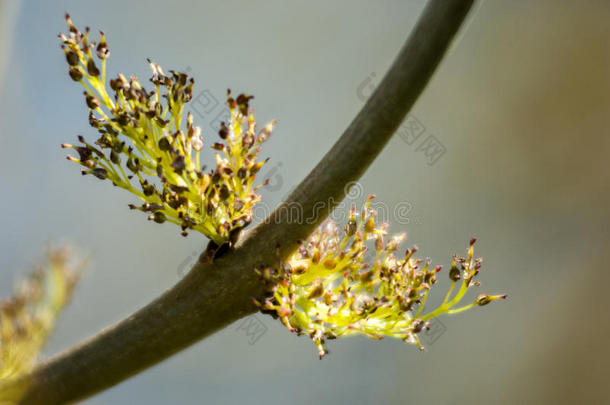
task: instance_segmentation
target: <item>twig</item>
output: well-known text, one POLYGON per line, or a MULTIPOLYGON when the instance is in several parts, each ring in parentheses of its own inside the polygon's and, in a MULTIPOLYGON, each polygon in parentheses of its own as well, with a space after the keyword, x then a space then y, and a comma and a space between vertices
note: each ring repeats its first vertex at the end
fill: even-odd
POLYGON ((234 248, 211 263, 207 260, 200 260, 185 278, 158 298, 126 319, 102 331, 97 335, 40 365, 28 375, 0 385, 0 398, 17 400, 23 404, 55 404, 82 399, 108 388, 151 366, 256 310, 250 298, 263 294, 262 286, 252 269, 261 264, 271 265, 291 254, 345 196, 346 185, 360 177, 383 148, 402 121, 428 82, 472 5, 473 0, 431 0, 392 66, 376 90, 334 146, 288 198, 261 224, 241 237, 234 248), (300 221, 291 216, 295 207, 300 211, 300 221))

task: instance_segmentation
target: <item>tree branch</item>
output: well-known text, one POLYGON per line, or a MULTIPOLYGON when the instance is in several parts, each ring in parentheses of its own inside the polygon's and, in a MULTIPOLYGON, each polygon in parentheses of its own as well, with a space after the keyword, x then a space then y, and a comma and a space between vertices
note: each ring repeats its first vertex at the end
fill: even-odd
POLYGON ((473 0, 430 0, 420 19, 384 79, 338 141, 288 198, 264 222, 242 236, 234 248, 211 263, 201 259, 181 281, 158 298, 126 319, 104 330, 87 341, 41 364, 28 375, 0 385, 0 396, 27 404, 53 404, 82 399, 108 388, 153 365, 256 310, 250 298, 264 294, 262 284, 252 269, 263 264, 272 265, 291 254, 345 196, 347 184, 358 179, 381 151, 425 87, 471 7, 473 0), (300 221, 291 216, 291 207, 300 210, 300 221))

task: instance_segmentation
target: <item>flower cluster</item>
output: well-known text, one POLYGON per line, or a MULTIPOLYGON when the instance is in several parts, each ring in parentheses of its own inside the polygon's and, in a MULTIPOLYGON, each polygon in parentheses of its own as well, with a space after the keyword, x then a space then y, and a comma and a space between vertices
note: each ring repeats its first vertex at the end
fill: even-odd
POLYGON ((482 306, 505 296, 481 294, 470 304, 456 308, 469 288, 480 284, 475 278, 481 267, 481 259, 474 259, 473 252, 474 239, 470 241, 467 257, 453 257, 449 275, 451 285, 442 304, 431 312, 424 312, 424 307, 431 288, 437 281, 437 273, 441 270, 441 266, 432 267, 430 262, 412 258, 418 247, 409 248, 401 259, 395 255, 401 241, 405 238, 404 234, 394 236, 385 241, 387 224, 376 225, 376 212, 370 209, 371 195, 359 216, 353 208, 341 237, 335 224, 330 221, 323 225, 284 263, 277 268, 265 268, 256 270, 269 288, 270 296, 262 301, 255 300, 261 311, 280 319, 290 331, 309 335, 317 347, 321 359, 327 352, 324 345, 326 339, 333 339, 343 336, 362 334, 374 339, 382 339, 387 336, 402 339, 423 349, 417 334, 429 326, 429 320, 442 314, 454 314, 475 306, 482 306), (452 299, 452 292, 459 283, 459 289, 452 299), (368 264, 367 257, 373 257, 368 264))
POLYGON ((36 269, 28 279, 24 280, 14 296, 0 303, 0 379, 9 378, 28 371, 32 368, 59 314, 70 299, 82 267, 82 263, 74 261, 66 249, 49 250, 47 264, 36 269))
POLYGON ((227 104, 230 110, 230 119, 220 127, 219 134, 222 141, 210 145, 216 152, 216 167, 205 174, 206 167, 201 165, 199 156, 204 144, 201 128, 194 125, 192 113, 188 113, 183 125, 184 106, 192 99, 194 80, 186 74, 172 71, 167 76, 159 65, 150 61, 154 90, 147 92, 134 76, 127 79, 122 73, 109 81, 110 90, 106 86, 106 61, 109 56, 109 49, 103 31, 98 43, 90 42, 88 28, 83 32, 79 31, 67 16, 69 35, 60 34, 71 78, 83 85, 86 103, 89 110, 89 124, 101 134, 92 144, 79 137, 80 145, 63 144, 62 147, 74 149, 79 156, 67 158, 82 165, 82 173, 109 180, 116 186, 126 189, 140 198, 144 204, 130 207, 147 213, 149 219, 158 223, 171 222, 180 226, 185 237, 189 229, 199 231, 221 246, 252 220, 252 207, 260 199, 253 184, 256 174, 264 163, 256 160, 261 145, 270 135, 275 121, 270 123, 257 133, 256 123, 248 105, 253 96, 241 94, 234 99, 228 91, 227 104))

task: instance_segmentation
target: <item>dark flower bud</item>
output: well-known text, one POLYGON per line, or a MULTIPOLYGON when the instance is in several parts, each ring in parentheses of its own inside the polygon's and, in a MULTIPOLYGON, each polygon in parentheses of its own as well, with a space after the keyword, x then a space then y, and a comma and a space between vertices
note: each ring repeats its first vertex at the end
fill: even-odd
POLYGON ((222 178, 221 174, 217 171, 212 175, 211 180, 213 184, 217 184, 221 179, 222 178))
POLYGON ((354 218, 350 218, 350 219, 345 227, 345 231, 346 235, 351 236, 352 236, 356 233, 357 227, 357 223, 354 218))
POLYGON ((125 113, 121 113, 123 114, 119 114, 116 120, 120 126, 124 127, 128 125, 129 123, 129 118, 127 114, 125 113))
POLYGON ((81 70, 77 67, 76 66, 72 66, 69 70, 69 75, 74 81, 78 81, 82 80, 83 76, 83 74, 81 70))
POLYGON ((92 170, 92 174, 99 179, 103 180, 107 178, 107 173, 106 169, 102 168, 96 168, 92 170))
MULTIPOLYGON (((176 193, 180 194, 185 192, 188 191, 188 187, 176 185, 174 184, 169 184, 169 188, 176 193)), ((179 200, 178 198, 176 207, 177 207, 183 204, 183 202, 180 198, 179 200)))
POLYGON ((98 129, 100 129, 101 123, 101 121, 94 116, 92 112, 93 111, 90 111, 89 116, 89 123, 91 127, 98 129))
POLYGON ((313 287, 307 298, 310 299, 314 299, 320 297, 324 294, 324 286, 321 280, 319 278, 314 282, 313 287))
POLYGON ((219 196, 221 200, 226 200, 230 195, 229 189, 228 188, 226 184, 223 184, 220 189, 219 192, 219 196))
POLYGON ((96 50, 97 57, 103 60, 108 58, 110 56, 110 52, 107 45, 105 38, 105 35, 103 31, 100 31, 100 40, 98 44, 96 50))
POLYGON ((252 166, 250 170, 250 174, 253 175, 257 173, 259 173, 258 172, 264 164, 266 162, 259 162, 252 166))
POLYGON ((456 259, 454 255, 449 273, 449 277, 452 281, 456 281, 460 279, 460 271, 457 266, 456 263, 456 259))
POLYGON ((154 186, 149 184, 145 181, 141 183, 142 190, 145 196, 149 196, 153 195, 155 190, 154 186))
POLYGON ((91 58, 90 58, 87 63, 87 70, 89 74, 89 75, 94 76, 96 77, 100 75, 100 71, 99 70, 96 66, 94 60, 91 58))
POLYGON ((181 174, 184 170, 186 168, 186 164, 185 157, 181 155, 178 155, 174 160, 171 165, 174 170, 177 174, 181 174))
MULTIPOLYGON (((124 147, 124 142, 115 141, 112 145, 112 150, 117 153, 121 153, 123 151, 124 147)), ((131 154, 131 151, 128 152, 131 154)))
POLYGON ((160 224, 165 222, 166 221, 166 217, 165 216, 162 212, 158 211, 156 211, 151 215, 149 216, 149 220, 153 220, 155 222, 160 224))
POLYGON ((412 331, 416 334, 420 333, 423 329, 426 323, 421 320, 418 319, 413 321, 412 331))
POLYGON ((247 115, 249 101, 254 98, 254 96, 242 94, 240 94, 235 101, 236 102, 240 112, 243 115, 247 115))
POLYGON ((159 127, 164 128, 166 127, 169 121, 163 119, 159 117, 155 117, 155 121, 159 127))
POLYGON ((184 93, 184 101, 185 103, 190 101, 192 99, 193 93, 194 80, 192 79, 190 79, 190 81, 189 85, 185 88, 184 93))
POLYGON ((112 150, 110 154, 110 158, 111 162, 118 165, 119 163, 120 165, 121 158, 120 160, 120 155, 113 150, 112 150))
POLYGON ((79 61, 79 57, 78 56, 75 52, 71 51, 67 51, 66 53, 66 57, 67 63, 71 66, 75 66, 77 65, 79 61))
POLYGON ((118 92, 122 87, 122 83, 117 79, 111 79, 109 82, 109 84, 112 90, 116 92, 118 92))
POLYGON ((220 128, 218 133, 221 139, 225 139, 228 137, 229 131, 228 127, 226 126, 225 122, 221 122, 220 128))
POLYGON ((158 143, 159 148, 163 151, 167 151, 171 148, 170 143, 168 137, 165 136, 161 138, 158 143))
POLYGON ((91 149, 90 149, 86 147, 77 147, 76 149, 79 155, 79 159, 84 162, 85 161, 89 159, 91 157, 92 153, 91 149))
POLYGON ((409 311, 413 308, 414 302, 411 300, 407 298, 401 297, 403 296, 398 296, 397 298, 401 311, 405 311, 405 312, 409 311))
POLYGON ((99 107, 101 105, 100 104, 99 100, 95 97, 86 92, 85 91, 86 102, 87 106, 91 109, 95 109, 99 107))
POLYGON ((143 209, 148 212, 154 212, 162 210, 164 208, 163 205, 155 203, 146 203, 143 205, 143 209))
POLYGON ((137 173, 140 169, 139 159, 133 159, 130 157, 127 161, 126 165, 128 169, 134 173, 137 173))
POLYGON ((373 269, 372 269, 360 274, 360 280, 363 284, 367 284, 374 280, 375 273, 373 269))

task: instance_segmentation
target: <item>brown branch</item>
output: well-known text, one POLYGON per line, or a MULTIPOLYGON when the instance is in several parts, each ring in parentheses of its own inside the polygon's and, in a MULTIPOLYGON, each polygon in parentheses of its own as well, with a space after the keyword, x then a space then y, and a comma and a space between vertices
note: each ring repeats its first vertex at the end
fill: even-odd
POLYGON ((0 386, 0 395, 7 399, 13 397, 23 404, 53 404, 82 399, 108 388, 153 365, 226 326, 237 319, 257 311, 250 299, 263 293, 261 285, 252 269, 261 264, 273 265, 279 258, 285 258, 323 221, 326 216, 345 196, 347 184, 358 179, 381 151, 425 87, 471 7, 473 0, 430 0, 406 43, 377 89, 334 146, 288 198, 261 224, 241 237, 235 248, 219 257, 212 264, 201 259, 185 278, 158 298, 126 319, 104 330, 87 341, 41 364, 28 375, 0 386), (291 217, 290 207, 300 209, 301 221, 291 217))

